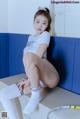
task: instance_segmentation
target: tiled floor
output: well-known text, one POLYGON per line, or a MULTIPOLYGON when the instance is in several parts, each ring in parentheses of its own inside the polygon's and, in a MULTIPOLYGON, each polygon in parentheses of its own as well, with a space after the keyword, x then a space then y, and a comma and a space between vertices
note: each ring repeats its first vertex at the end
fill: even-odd
MULTIPOLYGON (((78 95, 63 89, 58 87, 57 86, 54 90, 50 91, 50 90, 46 93, 45 97, 41 102, 39 106, 39 109, 38 109, 32 114, 31 119, 47 119, 47 116, 50 110, 51 111, 53 108, 65 105, 80 105, 80 95, 78 95)), ((60 109, 60 111, 52 113, 50 116, 51 116, 50 119, 80 119, 80 110, 78 110, 79 112, 75 111, 63 110, 62 112, 60 109)), ((0 81, 3 81, 1 82, 5 83, 3 87, 4 87, 6 83, 8 85, 18 82, 20 80, 24 79, 26 76, 23 74, 19 74, 21 75, 18 75, 10 77, 5 78, 1 80, 0 81)), ((26 96, 22 96, 21 98, 20 96, 20 100, 22 107, 23 109, 24 107, 24 106, 29 99, 30 98, 26 96)), ((23 118, 26 119, 27 119, 27 117, 23 118)), ((1 89, 2 84, 0 87, 1 89)))

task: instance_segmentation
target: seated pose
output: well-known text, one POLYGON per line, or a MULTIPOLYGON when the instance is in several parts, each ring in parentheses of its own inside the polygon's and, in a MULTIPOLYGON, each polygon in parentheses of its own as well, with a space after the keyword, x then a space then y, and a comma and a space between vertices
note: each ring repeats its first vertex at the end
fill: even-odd
POLYGON ((50 13, 48 8, 42 8, 44 9, 40 9, 35 13, 34 18, 34 24, 35 34, 29 36, 27 44, 25 48, 24 47, 23 58, 23 62, 26 74, 28 77, 28 81, 27 79, 22 82, 18 83, 18 85, 15 84, 8 86, 0 91, 0 101, 2 102, 3 106, 8 113, 9 118, 12 119, 23 119, 23 117, 21 117, 20 109, 16 109, 19 108, 15 105, 14 100, 15 98, 21 96, 22 94, 22 92, 27 86, 26 90, 29 95, 30 93, 30 99, 28 103, 25 107, 23 111, 26 114, 30 114, 35 111, 35 110, 39 103, 42 97, 41 96, 41 89, 45 87, 53 88, 56 87, 59 81, 59 77, 58 73, 55 68, 47 59, 47 49, 49 45, 50 41, 50 35, 49 31, 50 31, 51 18, 50 13))

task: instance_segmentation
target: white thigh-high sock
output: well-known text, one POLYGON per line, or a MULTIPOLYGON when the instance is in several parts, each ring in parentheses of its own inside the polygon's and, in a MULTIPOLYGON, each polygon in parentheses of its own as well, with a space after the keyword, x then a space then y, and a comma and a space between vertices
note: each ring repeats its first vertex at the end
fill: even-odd
POLYGON ((16 98, 17 97, 21 96, 20 92, 17 86, 15 85, 17 84, 13 84, 13 85, 8 86, 1 90, 0 93, 0 100, 5 110, 8 114, 9 119, 23 119, 23 116, 19 115, 19 113, 22 114, 21 111, 22 110, 18 108, 17 110, 17 106, 15 102, 16 98))
POLYGON ((34 112, 38 105, 41 99, 41 93, 40 95, 41 91, 41 88, 39 87, 40 88, 36 88, 32 89, 32 94, 30 99, 28 103, 24 109, 23 112, 24 113, 29 115, 33 112, 34 112))

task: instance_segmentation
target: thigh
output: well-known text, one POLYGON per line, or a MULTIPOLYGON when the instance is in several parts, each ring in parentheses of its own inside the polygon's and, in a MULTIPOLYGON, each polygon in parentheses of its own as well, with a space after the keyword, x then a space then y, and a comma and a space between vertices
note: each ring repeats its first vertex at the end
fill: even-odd
POLYGON ((46 83, 48 86, 48 87, 52 88, 56 86, 58 84, 59 80, 59 75, 57 71, 53 65, 46 59, 39 58, 37 55, 30 53, 29 53, 25 56, 29 58, 28 62, 27 63, 31 65, 32 63, 35 64, 35 65, 38 69, 39 70, 39 74, 40 80, 43 80, 45 84, 46 83))
POLYGON ((48 87, 52 88, 56 86, 58 84, 59 80, 59 75, 57 71, 53 65, 47 60, 46 59, 42 59, 41 61, 40 59, 40 66, 38 62, 38 67, 40 71, 40 76, 42 81, 43 80, 48 86, 48 87))

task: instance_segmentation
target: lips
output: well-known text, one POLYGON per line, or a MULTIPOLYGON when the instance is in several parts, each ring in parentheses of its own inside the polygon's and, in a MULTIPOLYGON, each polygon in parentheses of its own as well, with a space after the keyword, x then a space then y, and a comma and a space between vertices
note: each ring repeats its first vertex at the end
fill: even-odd
POLYGON ((38 29, 36 30, 41 31, 41 29, 38 29))

